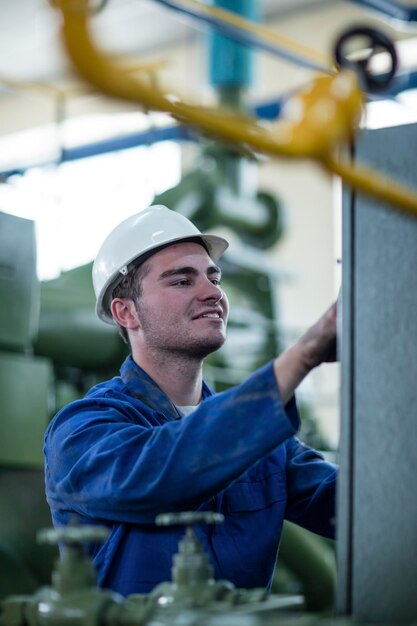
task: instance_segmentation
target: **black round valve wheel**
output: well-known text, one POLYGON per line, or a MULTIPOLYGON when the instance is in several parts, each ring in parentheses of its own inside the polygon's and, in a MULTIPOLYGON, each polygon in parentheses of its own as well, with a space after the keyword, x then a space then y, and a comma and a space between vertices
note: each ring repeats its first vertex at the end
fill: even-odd
POLYGON ((398 59, 395 47, 390 38, 385 34, 373 28, 364 26, 355 26, 349 28, 340 35, 335 43, 334 52, 334 56, 337 66, 343 69, 349 69, 355 72, 358 76, 362 89, 370 94, 382 92, 388 88, 396 72, 398 64, 398 59), (372 60, 378 53, 387 53, 389 60, 389 66, 387 70, 380 74, 375 73, 372 69, 372 60), (357 53, 356 59, 352 51, 355 43, 361 43, 360 49, 357 53))

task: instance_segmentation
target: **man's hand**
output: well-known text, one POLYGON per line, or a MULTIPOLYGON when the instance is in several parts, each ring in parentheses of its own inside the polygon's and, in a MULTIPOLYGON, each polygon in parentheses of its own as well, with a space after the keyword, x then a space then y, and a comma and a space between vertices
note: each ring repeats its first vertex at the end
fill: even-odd
POLYGON ((335 302, 315 324, 309 328, 305 334, 300 339, 298 343, 301 345, 307 370, 309 371, 324 362, 333 362, 337 360, 337 344, 336 340, 337 320, 337 302, 335 302))
POLYGON ((292 346, 274 360, 274 370, 281 396, 284 404, 290 399, 297 387, 308 373, 323 362, 332 362, 336 360, 336 349, 337 303, 334 303, 316 323, 308 329, 306 333, 292 346))

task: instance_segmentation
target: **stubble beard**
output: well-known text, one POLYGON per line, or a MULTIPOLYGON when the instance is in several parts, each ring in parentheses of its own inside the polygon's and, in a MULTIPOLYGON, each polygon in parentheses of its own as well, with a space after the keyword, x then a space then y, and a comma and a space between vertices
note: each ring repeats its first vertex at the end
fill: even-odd
POLYGON ((151 315, 140 302, 136 306, 141 326, 142 332, 145 338, 148 350, 161 358, 168 358, 172 357, 179 360, 198 361, 200 362, 210 354, 221 348, 225 341, 225 336, 211 337, 192 337, 183 330, 181 331, 174 326, 168 330, 160 325, 154 322, 151 315))

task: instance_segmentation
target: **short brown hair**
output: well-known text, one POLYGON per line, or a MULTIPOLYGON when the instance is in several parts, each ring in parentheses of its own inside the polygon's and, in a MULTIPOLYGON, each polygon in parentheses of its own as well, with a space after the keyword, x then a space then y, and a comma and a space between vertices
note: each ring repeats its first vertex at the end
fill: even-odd
MULTIPOLYGON (((111 296, 112 300, 116 298, 126 299, 130 299, 134 302, 136 309, 138 300, 142 294, 142 280, 147 275, 150 270, 150 264, 146 261, 141 263, 137 266, 132 268, 128 273, 113 290, 111 296)), ((130 344, 127 329, 118 324, 119 328, 119 333, 126 344, 130 344)))

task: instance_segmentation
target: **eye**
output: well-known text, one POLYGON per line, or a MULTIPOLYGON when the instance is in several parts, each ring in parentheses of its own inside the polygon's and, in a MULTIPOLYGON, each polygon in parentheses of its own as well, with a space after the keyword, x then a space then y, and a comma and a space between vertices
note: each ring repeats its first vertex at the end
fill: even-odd
POLYGON ((217 285, 215 286, 220 286, 221 284, 221 278, 212 278, 211 280, 212 284, 217 285))
POLYGON ((176 281, 173 284, 173 286, 188 286, 192 283, 191 282, 188 278, 184 278, 176 281))

